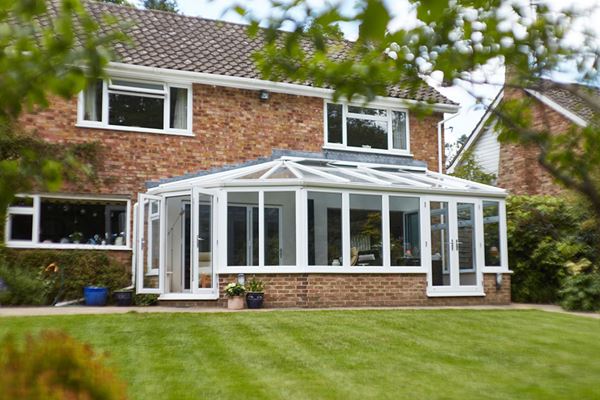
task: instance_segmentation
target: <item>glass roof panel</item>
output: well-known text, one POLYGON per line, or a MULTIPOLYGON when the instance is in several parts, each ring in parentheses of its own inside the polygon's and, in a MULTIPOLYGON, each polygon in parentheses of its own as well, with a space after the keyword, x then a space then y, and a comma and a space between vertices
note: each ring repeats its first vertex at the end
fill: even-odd
POLYGON ((266 178, 268 179, 297 179, 297 177, 286 167, 280 166, 273 172, 266 178))
POLYGON ((267 168, 260 169, 254 172, 249 173, 249 174, 238 177, 237 179, 258 179, 272 168, 270 166, 267 168))

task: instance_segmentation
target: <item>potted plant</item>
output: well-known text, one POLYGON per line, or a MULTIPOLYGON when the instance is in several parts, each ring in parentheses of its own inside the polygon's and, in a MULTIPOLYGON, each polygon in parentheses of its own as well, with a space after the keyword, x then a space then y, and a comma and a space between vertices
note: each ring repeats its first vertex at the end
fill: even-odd
POLYGON ((248 309, 258 309, 263 307, 264 297, 264 283, 254 277, 246 284, 246 301, 248 309))
POLYGON ((243 296, 245 292, 245 287, 239 283, 235 282, 231 282, 226 286, 225 291, 228 296, 228 309, 235 310, 239 310, 244 308, 244 303, 243 296))
POLYGON ((91 285, 89 286, 85 286, 83 291, 85 303, 88 306, 105 306, 107 301, 108 293, 108 288, 103 285, 99 285, 95 286, 91 285))
POLYGON ((83 237, 83 233, 78 231, 76 231, 69 235, 69 238, 73 244, 78 244, 82 241, 83 237))
POLYGON ((115 300, 117 304, 117 306, 131 306, 133 302, 133 291, 131 290, 117 290, 113 292, 114 301, 115 300))

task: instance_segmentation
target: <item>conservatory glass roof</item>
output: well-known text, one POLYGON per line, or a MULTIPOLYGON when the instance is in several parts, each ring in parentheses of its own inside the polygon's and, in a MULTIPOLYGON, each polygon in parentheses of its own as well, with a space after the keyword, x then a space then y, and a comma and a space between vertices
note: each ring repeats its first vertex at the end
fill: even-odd
POLYGON ((253 165, 176 180, 160 184, 149 191, 156 193, 179 190, 196 186, 204 188, 228 187, 295 186, 323 186, 344 187, 386 190, 436 192, 455 192, 460 193, 505 196, 506 190, 430 171, 424 168, 382 164, 374 164, 354 162, 292 157, 283 157, 275 160, 253 165))

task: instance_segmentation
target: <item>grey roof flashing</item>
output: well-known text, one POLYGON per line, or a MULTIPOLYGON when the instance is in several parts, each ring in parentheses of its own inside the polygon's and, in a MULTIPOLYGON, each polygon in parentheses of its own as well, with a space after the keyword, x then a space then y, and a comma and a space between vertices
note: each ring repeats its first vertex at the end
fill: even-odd
POLYGON ((322 152, 310 152, 280 149, 273 149, 271 156, 258 158, 239 163, 230 164, 173 177, 161 179, 157 181, 150 181, 146 182, 146 187, 151 188, 156 187, 162 184, 174 182, 204 176, 259 164, 285 157, 296 157, 328 160, 358 162, 381 164, 396 166, 426 168, 427 166, 425 162, 416 160, 409 156, 379 154, 327 149, 322 152))

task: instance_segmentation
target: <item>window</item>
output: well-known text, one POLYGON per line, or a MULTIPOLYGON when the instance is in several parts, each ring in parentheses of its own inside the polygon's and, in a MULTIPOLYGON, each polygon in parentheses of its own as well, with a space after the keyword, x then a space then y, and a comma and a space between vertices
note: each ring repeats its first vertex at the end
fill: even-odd
POLYGON ((366 195, 350 194, 350 266, 383 266, 382 255, 382 200, 381 196, 375 195, 366 195))
POLYGON ((27 201, 19 200, 8 208, 8 222, 6 228, 6 236, 8 244, 21 245, 28 247, 37 247, 126 246, 128 234, 128 222, 127 218, 129 205, 128 201, 85 198, 67 198, 32 196, 27 201))
POLYGON ((413 197, 404 197, 390 196, 389 201, 389 219, 390 241, 390 260, 391 266, 421 266, 420 239, 419 198, 413 197))
POLYGON ((327 135, 327 144, 375 151, 382 150, 401 151, 405 152, 409 150, 408 141, 408 133, 407 112, 385 108, 374 108, 341 104, 327 103, 326 107, 327 135))
POLYGON ((312 266, 323 266, 327 265, 340 266, 342 262, 342 198, 341 193, 308 192, 308 201, 307 205, 308 217, 307 221, 308 227, 308 264, 312 266))
POLYGON ((264 192, 264 206, 263 221, 264 239, 260 241, 259 224, 259 192, 228 192, 227 225, 228 266, 258 266, 260 262, 259 246, 262 242, 264 258, 264 265, 270 266, 289 265, 296 265, 295 194, 294 190, 284 192, 264 192))
POLYGON ((483 201, 484 252, 485 256, 485 266, 496 267, 501 266, 500 243, 500 227, 499 206, 499 202, 495 201, 483 201))
POLYGON ((98 81, 88 86, 81 96, 82 105, 81 110, 80 123, 91 126, 143 131, 189 134, 191 126, 191 87, 181 86, 158 82, 145 82, 122 79, 113 79, 109 81, 98 81))

